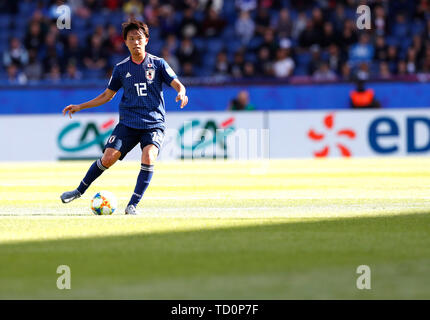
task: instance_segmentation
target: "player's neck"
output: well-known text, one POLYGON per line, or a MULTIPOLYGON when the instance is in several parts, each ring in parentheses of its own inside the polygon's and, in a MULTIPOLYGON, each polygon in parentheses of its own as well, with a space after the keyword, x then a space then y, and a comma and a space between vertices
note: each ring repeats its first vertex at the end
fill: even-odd
POLYGON ((146 51, 144 52, 140 55, 131 55, 132 57, 132 61, 137 64, 138 64, 142 63, 144 59, 146 56, 146 51))

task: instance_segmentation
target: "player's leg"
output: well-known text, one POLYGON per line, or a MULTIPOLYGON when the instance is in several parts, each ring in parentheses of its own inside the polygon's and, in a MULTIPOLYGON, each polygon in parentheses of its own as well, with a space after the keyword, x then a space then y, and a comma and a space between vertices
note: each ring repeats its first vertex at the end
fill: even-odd
POLYGON ((154 165, 160 150, 162 142, 164 138, 164 134, 162 130, 157 129, 147 134, 142 137, 141 146, 143 146, 142 152, 141 163, 141 169, 138 176, 134 192, 127 206, 126 210, 126 214, 137 214, 136 208, 143 196, 150 183, 153 173, 154 165))
POLYGON ((78 198, 86 191, 93 181, 97 179, 103 172, 114 164, 118 159, 122 160, 125 156, 139 141, 139 137, 129 128, 119 123, 115 128, 107 142, 104 149, 103 157, 92 164, 84 178, 81 182, 77 189, 62 194, 61 199, 63 203, 68 203, 78 198))
POLYGON ((90 167, 85 176, 77 188, 77 189, 71 191, 65 192, 61 195, 61 199, 63 203, 67 203, 72 201, 80 197, 84 194, 93 181, 97 179, 103 172, 114 164, 121 156, 121 152, 115 149, 111 148, 106 148, 102 158, 95 161, 90 167))

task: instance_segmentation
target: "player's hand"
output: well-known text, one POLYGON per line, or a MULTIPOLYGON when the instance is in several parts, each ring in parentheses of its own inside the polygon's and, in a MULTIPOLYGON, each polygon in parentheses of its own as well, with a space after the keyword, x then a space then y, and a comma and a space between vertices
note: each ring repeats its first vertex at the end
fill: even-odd
POLYGON ((68 113, 70 118, 72 118, 72 114, 74 114, 76 112, 80 111, 81 109, 79 105, 69 105, 63 109, 63 116, 67 113, 68 113))
POLYGON ((182 108, 186 106, 188 102, 188 97, 184 94, 186 93, 182 93, 180 91, 176 97, 175 101, 178 102, 180 99, 181 101, 180 108, 182 108))

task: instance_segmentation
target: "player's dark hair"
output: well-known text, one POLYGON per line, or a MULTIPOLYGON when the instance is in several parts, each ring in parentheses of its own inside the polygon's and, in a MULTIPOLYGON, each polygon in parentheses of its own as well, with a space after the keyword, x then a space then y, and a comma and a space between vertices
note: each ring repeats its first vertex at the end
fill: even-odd
POLYGON ((128 32, 132 30, 142 30, 142 31, 146 38, 149 38, 149 30, 147 24, 144 23, 140 21, 133 19, 123 23, 122 25, 122 29, 123 39, 126 40, 128 32))

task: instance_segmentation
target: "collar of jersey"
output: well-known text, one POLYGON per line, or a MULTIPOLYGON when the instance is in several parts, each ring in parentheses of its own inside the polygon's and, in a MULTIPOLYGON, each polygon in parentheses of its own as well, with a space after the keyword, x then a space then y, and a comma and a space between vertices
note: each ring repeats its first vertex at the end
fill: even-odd
POLYGON ((147 52, 145 52, 145 55, 143 59, 138 63, 134 61, 131 55, 130 56, 132 62, 138 65, 142 64, 145 60, 147 56, 147 52))

